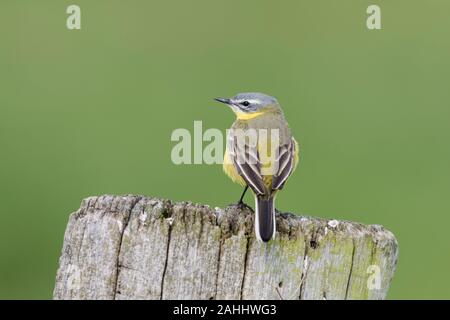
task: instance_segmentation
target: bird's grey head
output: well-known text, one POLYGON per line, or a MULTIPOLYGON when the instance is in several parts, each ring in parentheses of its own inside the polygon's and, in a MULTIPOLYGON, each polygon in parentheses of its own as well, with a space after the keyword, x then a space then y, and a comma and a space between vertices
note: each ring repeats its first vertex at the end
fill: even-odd
POLYGON ((248 93, 240 93, 230 98, 216 98, 215 100, 228 105, 232 108, 235 113, 252 113, 268 111, 277 111, 281 110, 278 101, 274 97, 261 93, 253 92, 248 93))

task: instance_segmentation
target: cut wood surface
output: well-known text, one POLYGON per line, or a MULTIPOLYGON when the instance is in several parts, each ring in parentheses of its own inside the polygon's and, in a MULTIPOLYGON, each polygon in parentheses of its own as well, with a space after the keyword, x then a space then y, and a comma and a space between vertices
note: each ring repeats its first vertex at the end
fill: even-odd
POLYGON ((308 217, 287 213, 277 214, 277 234, 275 239, 266 244, 257 241, 254 236, 253 213, 250 209, 232 206, 222 209, 187 202, 173 203, 168 200, 138 196, 106 196, 83 199, 80 209, 70 216, 64 238, 54 292, 54 299, 385 299, 396 267, 398 248, 394 235, 379 225, 365 225, 357 223, 308 217))

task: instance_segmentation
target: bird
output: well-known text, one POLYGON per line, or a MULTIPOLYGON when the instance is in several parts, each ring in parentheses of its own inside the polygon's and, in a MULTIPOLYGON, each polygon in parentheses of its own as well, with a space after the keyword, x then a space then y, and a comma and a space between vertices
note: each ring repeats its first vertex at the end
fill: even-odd
POLYGON ((269 95, 257 92, 238 93, 230 98, 215 98, 215 100, 229 106, 236 115, 236 119, 228 131, 223 163, 223 170, 233 182, 240 184, 244 190, 237 204, 240 206, 245 205, 242 201, 249 187, 255 198, 255 234, 258 241, 267 242, 274 238, 276 233, 275 200, 278 191, 282 189, 289 178, 296 168, 299 161, 299 146, 292 134, 281 107, 277 99, 269 95))

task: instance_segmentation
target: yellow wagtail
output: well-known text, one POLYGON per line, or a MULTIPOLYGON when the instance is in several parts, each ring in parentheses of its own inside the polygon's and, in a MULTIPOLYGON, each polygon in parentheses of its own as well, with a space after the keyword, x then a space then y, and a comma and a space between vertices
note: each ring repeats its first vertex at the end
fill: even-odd
POLYGON ((275 209, 275 198, 278 191, 282 189, 285 183, 296 167, 299 158, 298 154, 299 148, 297 143, 292 134, 278 101, 273 97, 260 93, 243 93, 230 98, 216 98, 215 100, 229 105, 236 115, 236 120, 233 124, 228 134, 223 166, 225 173, 234 181, 245 187, 244 191, 238 203, 242 205, 242 200, 249 186, 255 196, 255 232, 258 239, 264 242, 274 238, 276 230, 275 209))

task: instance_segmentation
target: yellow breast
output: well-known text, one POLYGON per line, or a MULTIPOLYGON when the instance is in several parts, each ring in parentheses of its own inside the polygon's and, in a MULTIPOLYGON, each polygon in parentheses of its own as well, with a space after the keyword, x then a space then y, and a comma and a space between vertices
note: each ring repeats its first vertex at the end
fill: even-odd
POLYGON ((223 170, 232 181, 241 185, 245 187, 246 183, 243 178, 239 175, 230 158, 228 152, 226 148, 225 152, 223 164, 223 170))

